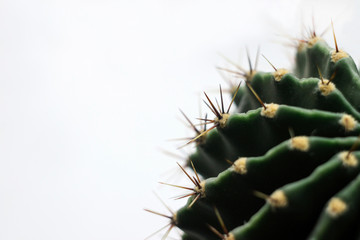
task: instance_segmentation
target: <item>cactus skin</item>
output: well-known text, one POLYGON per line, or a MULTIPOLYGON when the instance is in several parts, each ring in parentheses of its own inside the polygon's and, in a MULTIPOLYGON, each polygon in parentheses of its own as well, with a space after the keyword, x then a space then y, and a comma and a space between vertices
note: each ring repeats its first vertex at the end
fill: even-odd
POLYGON ((186 205, 177 211, 177 227, 183 230, 183 240, 216 240, 221 238, 209 229, 209 225, 222 232, 222 227, 214 211, 214 205, 218 209, 229 233, 224 233, 223 239, 229 240, 278 239, 309 239, 313 240, 330 239, 360 239, 360 163, 360 151, 355 150, 360 132, 360 75, 351 57, 341 50, 333 49, 323 40, 314 35, 305 42, 300 42, 296 56, 296 62, 292 72, 279 69, 272 73, 258 72, 248 75, 247 81, 266 104, 267 110, 260 106, 259 102, 247 86, 241 86, 235 98, 236 112, 231 114, 224 126, 218 126, 205 135, 204 141, 196 146, 196 151, 188 157, 193 163, 197 172, 204 177, 202 196, 193 204, 196 195, 190 197, 186 205), (295 136, 290 137, 289 128, 293 129, 295 136), (226 160, 233 162, 232 167, 226 160))

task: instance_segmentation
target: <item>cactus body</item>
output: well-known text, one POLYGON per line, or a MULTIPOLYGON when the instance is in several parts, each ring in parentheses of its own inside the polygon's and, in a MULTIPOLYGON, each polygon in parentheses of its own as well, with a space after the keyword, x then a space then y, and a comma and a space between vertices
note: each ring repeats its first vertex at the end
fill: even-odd
POLYGON ((360 78, 359 73, 351 57, 343 51, 329 47, 327 43, 315 35, 299 45, 294 68, 291 72, 279 69, 272 73, 255 72, 247 76, 247 85, 242 86, 235 97, 236 111, 215 128, 206 134, 203 141, 196 146, 196 151, 189 157, 198 173, 204 177, 201 188, 195 188, 195 194, 189 198, 187 204, 176 212, 176 226, 184 231, 183 240, 214 240, 222 238, 212 228, 223 234, 222 239, 232 240, 275 239, 359 239, 360 215, 360 151, 356 150, 360 126, 360 78), (248 84, 265 103, 262 108, 248 84), (215 214, 214 207, 219 211, 222 220, 215 214), (295 136, 289 136, 290 127, 295 136), (229 231, 224 233, 224 225, 229 231), (227 160, 234 162, 231 166, 227 160))

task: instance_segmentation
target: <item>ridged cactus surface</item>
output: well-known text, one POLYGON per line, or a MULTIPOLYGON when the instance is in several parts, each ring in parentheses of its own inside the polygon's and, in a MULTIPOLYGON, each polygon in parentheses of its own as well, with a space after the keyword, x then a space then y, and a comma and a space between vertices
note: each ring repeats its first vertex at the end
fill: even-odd
POLYGON ((241 69, 235 71, 244 81, 240 88, 233 88, 233 111, 229 111, 228 106, 224 107, 222 94, 220 103, 212 102, 206 94, 205 99, 215 118, 211 120, 206 119, 209 131, 198 131, 198 136, 191 141, 196 143, 196 151, 189 156, 188 168, 196 171, 186 173, 194 185, 189 191, 189 198, 185 206, 173 213, 170 226, 180 228, 184 232, 182 238, 188 240, 206 240, 309 239, 313 240, 348 239, 360 239, 360 153, 357 149, 360 130, 360 76, 353 59, 336 45, 333 49, 322 39, 313 34, 308 38, 298 42, 295 65, 292 69, 287 70, 274 67, 274 72, 261 72, 251 69, 246 72, 241 69))

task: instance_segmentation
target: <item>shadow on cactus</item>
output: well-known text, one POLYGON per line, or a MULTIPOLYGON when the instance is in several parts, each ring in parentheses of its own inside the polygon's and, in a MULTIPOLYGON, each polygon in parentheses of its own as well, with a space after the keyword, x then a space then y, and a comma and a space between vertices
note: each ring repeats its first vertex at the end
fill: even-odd
POLYGON ((297 41, 296 63, 292 71, 273 67, 275 72, 261 72, 253 69, 249 59, 250 71, 237 67, 236 71, 224 69, 242 78, 245 84, 233 91, 233 100, 236 107, 235 114, 229 111, 231 104, 225 108, 221 88, 220 93, 221 102, 213 101, 205 94, 208 107, 215 116, 214 120, 202 119, 208 124, 213 124, 205 131, 200 132, 191 142, 202 139, 196 146, 196 151, 189 156, 189 165, 193 167, 194 176, 182 169, 194 185, 193 189, 176 185, 189 191, 187 204, 170 216, 170 228, 176 226, 183 231, 183 240, 207 240, 298 239, 360 239, 360 154, 357 148, 360 131, 360 76, 352 58, 346 53, 338 48, 334 33, 335 49, 331 47, 313 31, 308 38, 297 41), (200 181, 199 173, 205 180, 200 181))

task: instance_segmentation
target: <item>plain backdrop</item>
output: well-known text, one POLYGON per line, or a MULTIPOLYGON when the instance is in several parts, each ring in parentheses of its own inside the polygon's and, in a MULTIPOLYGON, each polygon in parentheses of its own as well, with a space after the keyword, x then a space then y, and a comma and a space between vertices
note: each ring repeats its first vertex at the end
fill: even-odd
MULTIPOLYGON (((193 121, 207 110, 201 103, 202 91, 215 94, 219 84, 228 87, 216 70, 216 66, 230 67, 220 55, 225 56, 247 68, 245 46, 249 49, 250 56, 254 59, 257 46, 261 45, 261 51, 275 66, 291 68, 295 50, 288 46, 291 37, 300 38, 304 29, 312 26, 312 17, 318 33, 328 29, 332 18, 339 46, 350 53, 357 64, 360 56, 359 40, 360 5, 354 1, 296 1, 174 0, 91 0, 87 1, 23 0, 0 0, 0 239, 7 240, 143 239, 166 224, 167 220, 144 211, 143 207, 169 214, 152 192, 157 192, 165 202, 175 209, 185 203, 172 198, 185 192, 159 185, 158 180, 191 186, 177 168, 176 161, 182 162, 161 152, 166 150, 184 157, 195 148, 176 149, 185 141, 167 141, 171 139, 192 136, 177 108, 183 109, 193 121)), ((273 69, 260 57, 258 68, 267 72, 273 69)), ((330 29, 324 36, 332 46, 333 42, 330 29)), ((174 239, 180 239, 175 229, 171 234, 174 239)), ((164 231, 151 238, 160 239, 164 231)))

